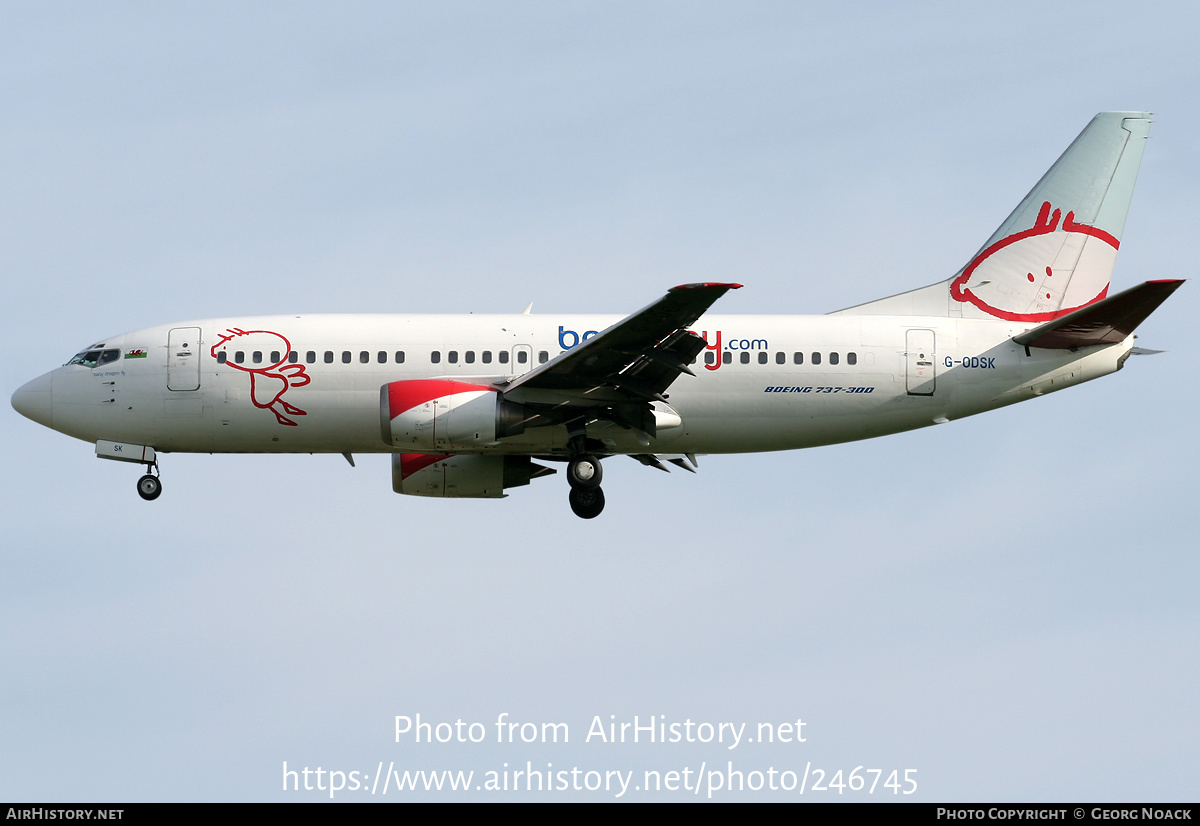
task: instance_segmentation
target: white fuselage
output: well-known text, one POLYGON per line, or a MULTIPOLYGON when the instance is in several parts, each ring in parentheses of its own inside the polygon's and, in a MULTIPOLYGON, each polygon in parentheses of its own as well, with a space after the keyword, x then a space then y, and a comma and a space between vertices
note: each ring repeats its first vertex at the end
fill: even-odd
MULTIPOLYGON (((136 443, 167 452, 396 452, 381 436, 380 387, 396 381, 439 377, 489 386, 518 376, 620 320, 618 316, 538 316, 522 314, 457 316, 329 315, 213 319, 149 328, 106 339, 101 346, 121 351, 118 359, 94 368, 78 364, 61 367, 21 389, 36 392, 48 426, 83 440, 136 443), (222 363, 212 350, 226 336, 222 363)), ((667 405, 655 402, 661 424, 654 439, 604 420, 588 425, 588 436, 601 441, 609 453, 727 453, 794 449, 880 436, 978 413, 1119 370, 1132 347, 1133 335, 1116 345, 1069 350, 1026 349, 1010 340, 1031 325, 1014 322, 904 316, 704 316, 694 327, 709 345, 692 366, 695 376, 681 375, 667 390, 667 405)), ((567 431, 559 426, 535 428, 468 453, 565 454, 567 431)), ((537 402, 536 392, 517 389, 513 401, 537 402)))

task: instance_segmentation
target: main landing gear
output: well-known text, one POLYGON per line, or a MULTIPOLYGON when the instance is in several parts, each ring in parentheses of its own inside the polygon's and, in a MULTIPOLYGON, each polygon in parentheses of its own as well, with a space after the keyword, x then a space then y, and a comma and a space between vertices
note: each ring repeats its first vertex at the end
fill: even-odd
POLYGON ((600 484, 603 475, 601 463, 597 457, 585 454, 572 457, 568 463, 567 478, 571 488, 569 500, 572 511, 581 518, 590 519, 599 515, 604 508, 605 500, 600 484))
POLYGON ((144 500, 151 501, 156 499, 161 495, 162 487, 160 480, 157 474, 157 462, 151 465, 147 465, 147 473, 138 480, 137 487, 138 493, 144 500))

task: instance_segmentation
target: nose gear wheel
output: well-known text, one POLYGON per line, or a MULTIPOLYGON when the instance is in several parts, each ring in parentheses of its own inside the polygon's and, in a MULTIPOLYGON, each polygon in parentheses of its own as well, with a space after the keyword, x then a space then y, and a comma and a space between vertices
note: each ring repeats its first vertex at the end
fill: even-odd
POLYGON ((137 489, 139 494, 144 500, 151 501, 157 499, 160 495, 162 491, 162 486, 159 478, 148 473, 140 478, 137 484, 137 489))

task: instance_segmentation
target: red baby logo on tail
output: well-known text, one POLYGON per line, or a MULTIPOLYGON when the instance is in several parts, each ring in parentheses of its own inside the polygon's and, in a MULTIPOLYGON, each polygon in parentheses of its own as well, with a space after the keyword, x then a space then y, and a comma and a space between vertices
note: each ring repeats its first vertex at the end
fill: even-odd
POLYGON ((248 331, 232 328, 220 334, 220 339, 211 349, 211 356, 219 359, 219 353, 228 353, 228 345, 236 340, 239 347, 263 353, 279 353, 282 357, 270 364, 249 365, 231 360, 223 361, 229 366, 247 373, 250 377, 252 403, 259 408, 272 410, 279 424, 296 427, 297 422, 287 417, 307 415, 305 411, 283 400, 283 396, 289 388, 307 385, 311 380, 303 365, 286 363, 291 349, 289 341, 282 335, 273 331, 257 330, 248 331))
POLYGON ((950 285, 951 296, 957 301, 972 304, 992 316, 1011 321, 1034 322, 1049 321, 1106 297, 1119 240, 1111 234, 1095 227, 1076 223, 1073 211, 1065 216, 1048 201, 1043 203, 1032 227, 1003 238, 983 250, 950 285))

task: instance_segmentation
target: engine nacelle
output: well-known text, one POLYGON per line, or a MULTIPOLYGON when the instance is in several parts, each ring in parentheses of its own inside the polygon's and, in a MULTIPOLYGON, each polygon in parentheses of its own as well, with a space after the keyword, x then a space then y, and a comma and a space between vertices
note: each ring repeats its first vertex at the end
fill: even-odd
POLYGON ((521 405, 504 400, 496 388, 449 380, 432 379, 393 382, 382 387, 380 398, 382 439, 394 447, 422 450, 449 451, 477 448, 495 444, 500 437, 523 433, 524 410, 521 405))
POLYGON ((532 478, 555 473, 553 469, 535 463, 524 456, 401 454, 392 454, 393 490, 401 494, 453 498, 499 498, 505 496, 504 489, 529 484, 532 478))

